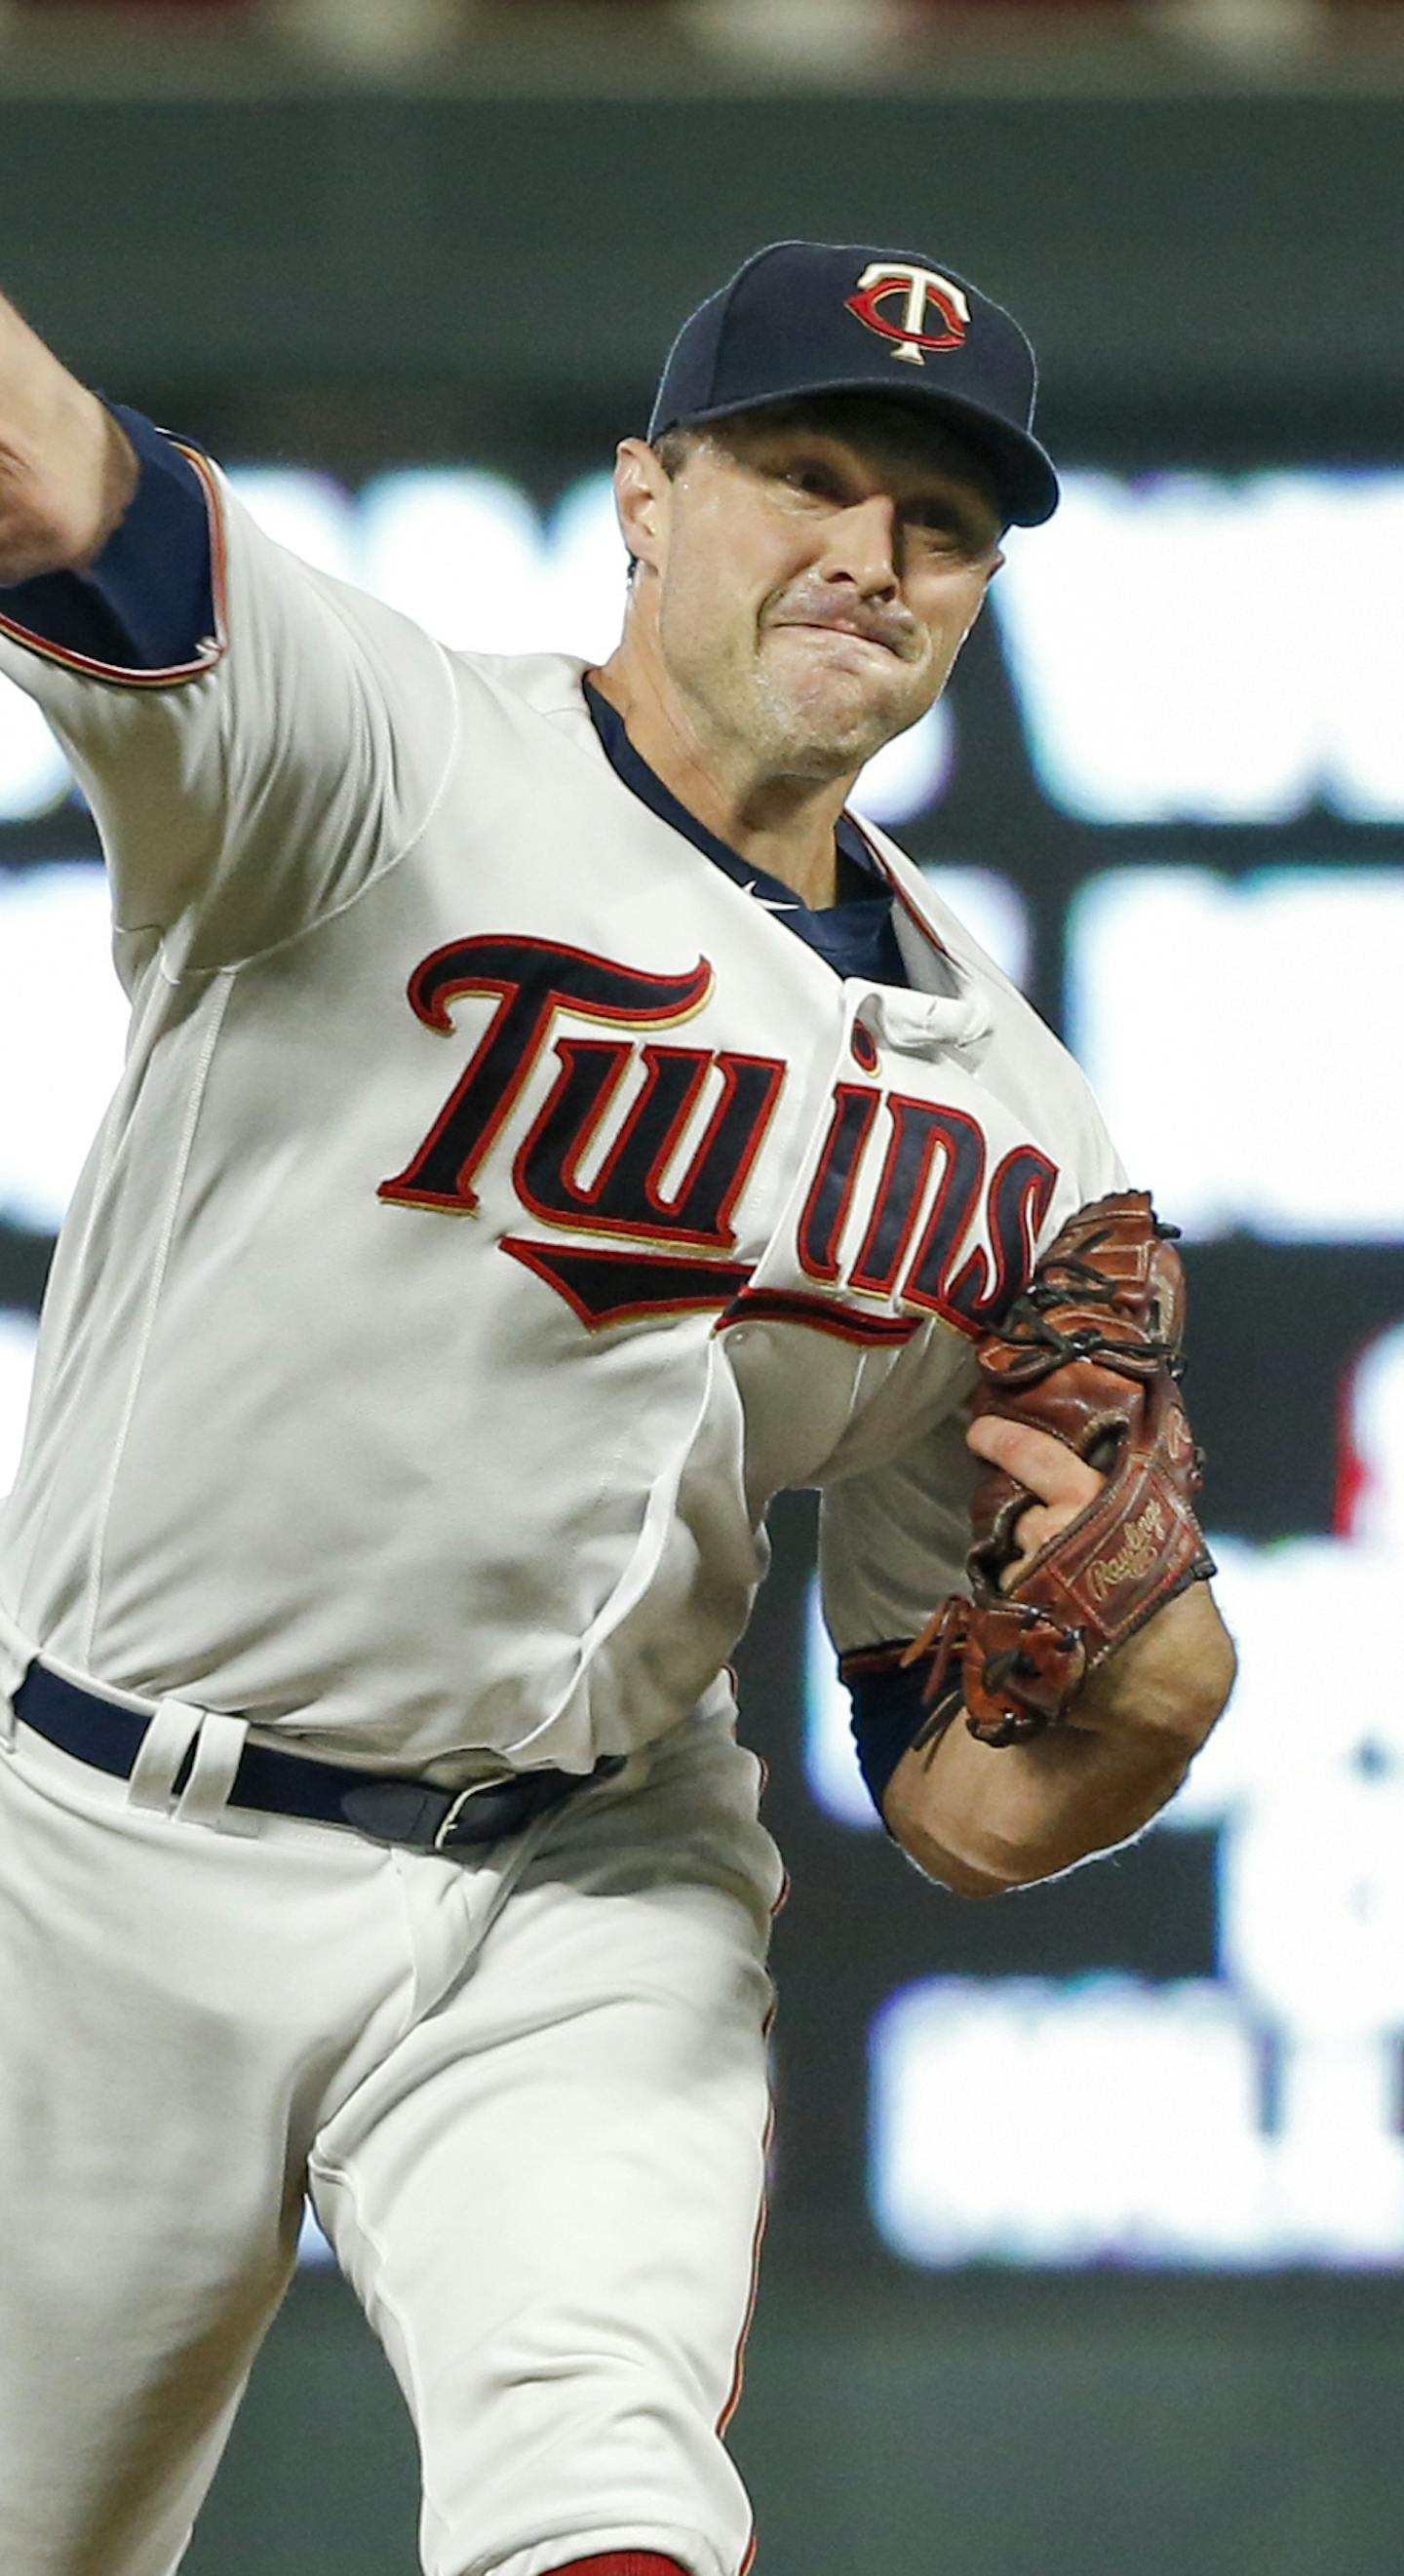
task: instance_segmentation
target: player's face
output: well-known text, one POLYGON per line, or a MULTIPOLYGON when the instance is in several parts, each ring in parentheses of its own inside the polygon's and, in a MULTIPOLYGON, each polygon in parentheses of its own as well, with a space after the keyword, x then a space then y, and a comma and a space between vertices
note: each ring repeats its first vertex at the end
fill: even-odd
POLYGON ((668 489, 658 569, 658 640, 669 675, 706 729, 744 739, 763 766, 821 780, 851 775, 883 743, 916 722, 940 694, 999 563, 1000 518, 989 486, 974 456, 891 405, 837 401, 720 423, 689 453, 668 489))

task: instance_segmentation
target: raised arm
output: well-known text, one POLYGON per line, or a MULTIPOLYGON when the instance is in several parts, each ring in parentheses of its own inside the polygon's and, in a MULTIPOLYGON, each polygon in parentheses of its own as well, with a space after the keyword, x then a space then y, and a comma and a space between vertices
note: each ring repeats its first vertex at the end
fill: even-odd
POLYGON ((131 442, 102 401, 74 378, 10 304, 0 296, 0 585, 12 585, 43 574, 83 567, 100 552, 135 494, 138 470, 131 442))
POLYGON ((0 304, 0 671, 37 700, 64 748, 96 820, 109 870, 123 976, 143 971, 158 942, 168 974, 219 970, 284 939, 349 899, 414 843, 450 772, 458 723, 457 681, 442 648, 385 604, 317 571, 266 536, 200 449, 84 389, 11 308, 0 304))

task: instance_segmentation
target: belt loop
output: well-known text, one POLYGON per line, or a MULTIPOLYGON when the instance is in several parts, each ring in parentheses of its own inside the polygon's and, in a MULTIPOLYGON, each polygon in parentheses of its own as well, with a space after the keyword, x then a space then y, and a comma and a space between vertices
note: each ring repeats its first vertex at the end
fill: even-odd
POLYGON ((4 1610, 0 1607, 0 1741, 9 1747, 14 1741, 15 1720, 13 1698, 34 1656, 35 1649, 20 1633, 4 1610))
POLYGON ((128 1802, 138 1808, 166 1812, 171 1808, 175 1780, 204 1720, 204 1711, 170 1697, 158 1703, 149 1722, 128 1783, 128 1802))
POLYGON ((176 1820, 249 1836, 258 1834, 259 1818, 249 1809, 228 1806, 228 1801, 248 1733, 248 1721, 219 1712, 205 1712, 199 1729, 191 1773, 175 1809, 176 1820))

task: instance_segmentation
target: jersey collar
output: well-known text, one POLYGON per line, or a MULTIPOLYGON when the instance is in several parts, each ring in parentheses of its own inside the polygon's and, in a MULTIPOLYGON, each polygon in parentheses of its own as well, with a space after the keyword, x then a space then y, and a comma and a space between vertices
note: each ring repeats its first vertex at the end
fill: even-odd
POLYGON ((721 871, 824 958, 841 975, 863 974, 902 987, 910 982, 892 924, 892 890, 860 827, 846 812, 840 817, 835 834, 837 849, 863 880, 864 891, 829 907, 811 907, 786 883, 741 856, 687 808, 636 750, 618 709, 582 674, 584 701, 604 752, 623 783, 663 821, 683 835, 721 871))

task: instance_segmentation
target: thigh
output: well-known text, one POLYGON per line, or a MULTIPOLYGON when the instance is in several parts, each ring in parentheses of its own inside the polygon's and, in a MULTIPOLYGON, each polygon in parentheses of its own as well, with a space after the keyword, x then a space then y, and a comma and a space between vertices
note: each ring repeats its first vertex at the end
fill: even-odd
POLYGON ((314 1999, 285 1954, 296 1949, 293 1856, 130 1810, 119 1787, 25 1738, 0 1758, 0 2085, 0 2567, 28 2576, 171 2576, 210 2478, 253 2354, 287 2281, 295 2250, 305 2168, 296 2137, 300 2088, 322 2077, 306 2038, 314 1999))
POLYGON ((471 1967, 319 2141, 311 2166, 318 2210, 400 2373, 417 2424, 425 2470, 424 2561, 432 2576, 467 2576, 523 2556, 523 2570, 606 2547, 669 2549, 702 2576, 734 2576, 749 2548, 750 2510, 721 2438, 738 2384, 764 2197, 768 1921, 780 1880, 773 1848, 755 1821, 755 1763, 715 1730, 666 1750, 649 1779, 575 1801, 530 1858, 471 1967))

